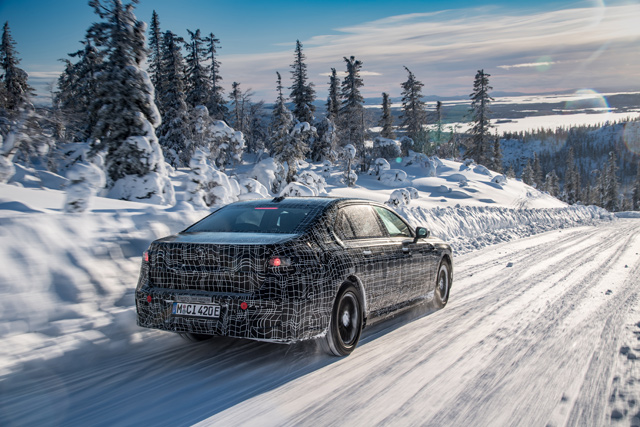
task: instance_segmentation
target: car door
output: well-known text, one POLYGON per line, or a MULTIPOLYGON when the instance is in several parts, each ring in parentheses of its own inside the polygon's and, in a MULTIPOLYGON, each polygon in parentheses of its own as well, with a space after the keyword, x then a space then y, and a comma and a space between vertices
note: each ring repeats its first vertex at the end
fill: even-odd
POLYGON ((388 249, 389 240, 379 221, 377 216, 369 205, 363 204, 359 205, 348 205, 339 209, 334 228, 344 247, 355 266, 356 274, 363 283, 365 290, 369 311, 375 312, 388 306, 390 298, 390 287, 388 271, 388 249))
POLYGON ((375 206, 374 209, 386 229, 394 246, 394 250, 399 260, 395 265, 396 269, 392 269, 390 265, 388 274, 400 278, 401 283, 398 289, 399 303, 424 296, 428 293, 431 280, 434 246, 423 239, 415 241, 413 232, 408 224, 394 212, 383 207, 375 206))

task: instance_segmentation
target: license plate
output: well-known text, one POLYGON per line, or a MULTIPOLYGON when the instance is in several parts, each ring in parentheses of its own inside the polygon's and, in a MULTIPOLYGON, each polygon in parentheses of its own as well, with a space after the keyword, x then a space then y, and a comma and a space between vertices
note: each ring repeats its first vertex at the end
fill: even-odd
POLYGON ((212 305, 198 304, 186 303, 174 302, 172 312, 173 315, 184 316, 202 317, 211 318, 216 318, 220 317, 220 305, 212 305))

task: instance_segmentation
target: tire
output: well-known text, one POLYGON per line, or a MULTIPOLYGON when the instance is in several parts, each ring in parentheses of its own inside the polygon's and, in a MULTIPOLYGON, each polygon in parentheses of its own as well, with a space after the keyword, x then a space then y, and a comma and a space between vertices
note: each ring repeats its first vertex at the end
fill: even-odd
POLYGON ((213 338, 213 336, 204 334, 192 333, 179 333, 179 334, 184 340, 192 342, 199 342, 208 340, 212 338, 213 338))
POLYGON ((443 260, 440 264, 437 275, 434 293, 434 304, 436 308, 441 308, 445 307, 448 301, 450 292, 452 279, 451 274, 451 268, 448 262, 443 260))
POLYGON ((357 288, 352 284, 349 283, 342 286, 336 298, 332 312, 327 333, 322 342, 323 348, 330 354, 340 357, 347 356, 354 350, 358 343, 363 327, 363 307, 361 294, 357 288))

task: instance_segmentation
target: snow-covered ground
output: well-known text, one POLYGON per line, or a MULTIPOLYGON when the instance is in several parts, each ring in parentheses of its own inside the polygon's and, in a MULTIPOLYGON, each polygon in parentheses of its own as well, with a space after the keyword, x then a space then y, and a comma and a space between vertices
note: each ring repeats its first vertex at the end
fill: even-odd
MULTIPOLYGON (((640 318, 637 284, 640 280, 640 231, 637 218, 618 219, 598 207, 569 206, 514 179, 503 182, 484 168, 443 160, 435 172, 418 165, 395 165, 408 175, 402 183, 361 174, 353 189, 339 183, 340 171, 334 171, 325 188, 329 196, 361 197, 386 202, 397 188, 415 187, 420 197, 396 209, 414 224, 424 225, 454 246, 456 252, 454 285, 449 306, 437 313, 424 313, 421 307, 367 329, 360 347, 348 358, 336 359, 317 352, 314 343, 286 346, 222 339, 202 344, 186 344, 175 335, 136 327, 133 297, 141 254, 151 240, 178 231, 209 212, 194 209, 179 196, 186 178, 182 172, 172 178, 178 192, 176 207, 164 207, 100 198, 92 200, 92 211, 81 214, 63 214, 64 191, 38 187, 38 179, 26 173, 21 186, 0 184, 0 425, 119 425, 262 424, 406 424, 461 425, 549 424, 602 425, 622 417, 627 423, 638 410, 633 402, 640 402, 639 375, 634 364, 640 318)), ((46 177, 39 184, 50 186, 55 177, 46 177)), ((319 173, 321 165, 308 165, 319 173)))

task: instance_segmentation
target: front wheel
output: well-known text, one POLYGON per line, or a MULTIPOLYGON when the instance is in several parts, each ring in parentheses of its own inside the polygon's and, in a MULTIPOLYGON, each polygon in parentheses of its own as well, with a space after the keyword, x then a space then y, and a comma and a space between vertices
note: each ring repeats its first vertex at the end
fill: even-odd
POLYGON ((437 308, 443 308, 448 302, 451 284, 452 277, 451 276, 451 267, 447 261, 442 261, 439 267, 438 272, 436 283, 434 299, 434 303, 437 308))
POLYGON ((363 326, 363 317, 362 300, 359 290, 352 284, 347 284, 342 287, 337 296, 332 312, 327 333, 325 338, 322 343, 324 348, 328 353, 340 357, 349 355, 355 348, 359 340, 363 326))

